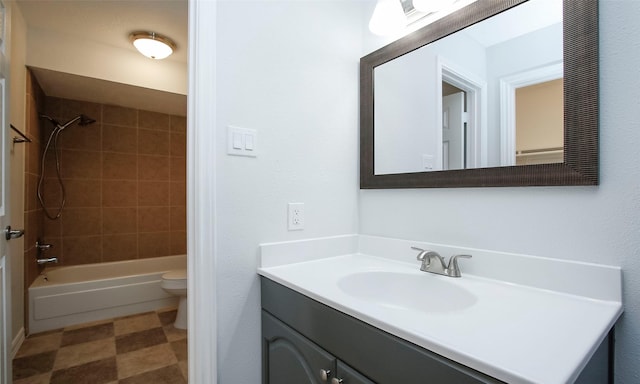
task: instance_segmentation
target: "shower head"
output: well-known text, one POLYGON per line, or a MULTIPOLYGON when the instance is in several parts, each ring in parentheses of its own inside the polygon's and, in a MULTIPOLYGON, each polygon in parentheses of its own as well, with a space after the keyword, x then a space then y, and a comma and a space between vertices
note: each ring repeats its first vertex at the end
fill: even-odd
POLYGON ((85 126, 93 123, 97 121, 85 115, 82 114, 78 117, 80 117, 79 125, 81 126, 85 126))
POLYGON ((96 120, 89 117, 83 114, 77 116, 65 123, 61 124, 55 119, 47 115, 41 114, 40 113, 40 117, 48 120, 55 126, 57 130, 62 130, 73 124, 77 122, 81 126, 85 126, 94 123, 96 120))

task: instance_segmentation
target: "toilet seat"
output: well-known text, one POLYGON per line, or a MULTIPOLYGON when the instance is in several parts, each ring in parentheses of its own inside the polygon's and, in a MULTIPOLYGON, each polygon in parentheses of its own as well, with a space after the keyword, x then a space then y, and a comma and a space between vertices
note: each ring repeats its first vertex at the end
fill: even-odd
POLYGON ((175 270, 166 273, 162 275, 162 284, 163 288, 172 289, 187 289, 187 270, 175 270))

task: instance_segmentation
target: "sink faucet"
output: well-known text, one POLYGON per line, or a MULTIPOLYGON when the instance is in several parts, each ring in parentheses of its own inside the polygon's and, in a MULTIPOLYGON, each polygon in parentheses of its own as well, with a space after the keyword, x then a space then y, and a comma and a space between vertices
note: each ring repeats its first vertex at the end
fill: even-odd
POLYGON ((471 255, 455 255, 450 258, 447 266, 444 259, 444 258, 434 251, 422 249, 417 247, 410 247, 414 250, 421 251, 417 256, 417 260, 422 262, 420 270, 426 272, 428 272, 451 277, 461 277, 461 274, 458 263, 458 258, 471 258, 471 255))

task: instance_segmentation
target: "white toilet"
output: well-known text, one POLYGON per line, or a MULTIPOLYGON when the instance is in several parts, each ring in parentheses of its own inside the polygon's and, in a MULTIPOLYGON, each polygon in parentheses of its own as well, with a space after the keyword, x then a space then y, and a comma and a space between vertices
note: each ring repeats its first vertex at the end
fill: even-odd
POLYGON ((181 270, 176 270, 168 272, 162 275, 162 280, 161 287, 167 292, 174 295, 179 296, 179 304, 175 322, 174 323, 175 328, 182 329, 187 329, 187 272, 185 268, 181 270))

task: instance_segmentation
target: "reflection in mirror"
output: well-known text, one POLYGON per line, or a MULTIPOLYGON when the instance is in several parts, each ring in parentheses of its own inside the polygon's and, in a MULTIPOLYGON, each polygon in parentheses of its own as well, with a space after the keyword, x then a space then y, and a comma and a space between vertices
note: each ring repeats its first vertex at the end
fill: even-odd
POLYGON ((563 162, 563 99, 562 78, 563 58, 562 1, 531 0, 504 12, 380 65, 374 67, 374 174, 378 175, 559 162, 563 162))

